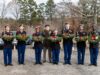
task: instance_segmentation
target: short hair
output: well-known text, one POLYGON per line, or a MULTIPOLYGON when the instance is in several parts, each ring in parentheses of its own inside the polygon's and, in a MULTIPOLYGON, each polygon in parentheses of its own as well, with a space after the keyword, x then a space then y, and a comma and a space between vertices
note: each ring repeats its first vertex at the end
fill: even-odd
POLYGON ((7 25, 3 28, 5 28, 9 27, 9 25, 7 25))
POLYGON ((64 23, 67 24, 69 23, 64 23))
POLYGON ((51 26, 47 24, 48 25, 44 25, 46 26, 44 27, 51 26))
POLYGON ((40 28, 40 26, 36 26, 35 29, 40 28))

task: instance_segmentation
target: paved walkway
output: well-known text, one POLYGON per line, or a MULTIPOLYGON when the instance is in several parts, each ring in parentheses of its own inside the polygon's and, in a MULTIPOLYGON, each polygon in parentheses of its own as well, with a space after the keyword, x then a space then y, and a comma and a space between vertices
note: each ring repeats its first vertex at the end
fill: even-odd
POLYGON ((33 65, 34 61, 35 61, 34 58, 34 50, 30 49, 27 49, 26 52, 26 57, 25 64, 27 65, 18 65, 17 62, 17 53, 16 49, 14 52, 13 50, 13 65, 15 66, 9 67, 11 66, 5 67, 3 64, 3 53, 4 52, 0 51, 0 75, 100 75, 100 57, 98 60, 98 67, 90 66, 92 67, 88 66, 89 62, 89 54, 88 49, 86 53, 86 57, 85 61, 86 61, 84 66, 75 64, 77 63, 77 52, 75 51, 73 51, 72 59, 72 63, 71 67, 70 65, 63 65, 63 51, 61 51, 60 57, 60 61, 59 65, 54 65, 47 63, 43 64, 42 66, 40 65, 33 65))

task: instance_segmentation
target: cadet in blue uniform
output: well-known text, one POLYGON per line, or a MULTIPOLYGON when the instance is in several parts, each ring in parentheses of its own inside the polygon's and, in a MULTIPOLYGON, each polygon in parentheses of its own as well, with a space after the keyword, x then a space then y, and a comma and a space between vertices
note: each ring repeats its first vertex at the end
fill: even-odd
POLYGON ((72 51, 73 41, 73 37, 71 37, 68 35, 73 35, 74 34, 72 30, 73 29, 71 29, 69 24, 68 23, 64 29, 63 34, 64 35, 65 33, 67 37, 69 36, 69 38, 64 38, 63 39, 64 53, 64 65, 67 64, 71 65, 71 57, 72 51))
MULTIPOLYGON (((58 66, 59 60, 60 48, 60 41, 56 41, 56 42, 51 41, 52 54, 52 62, 53 64, 57 64, 58 66)), ((56 30, 55 29, 51 35, 51 38, 54 39, 56 39, 58 36, 57 37, 58 31, 56 30)))
POLYGON ((80 30, 81 31, 77 32, 77 38, 78 36, 80 40, 78 41, 77 42, 77 46, 78 58, 78 64, 83 65, 84 65, 85 54, 86 44, 86 40, 84 40, 84 37, 87 37, 87 33, 83 31, 85 30, 84 29, 83 26, 80 26, 80 30), (82 39, 81 40, 81 38, 82 38, 82 39))
MULTIPOLYGON (((17 39, 18 41, 17 47, 18 51, 18 64, 20 65, 21 64, 25 65, 24 61, 25 57, 25 53, 26 45, 26 41, 25 40, 23 41, 19 39, 17 39)), ((24 31, 24 26, 22 25, 20 26, 19 27, 19 31, 17 31, 17 36, 20 35, 26 35, 26 31, 24 31)))
POLYGON ((43 47, 42 40, 43 42, 42 37, 42 33, 40 31, 40 26, 37 26, 35 29, 35 33, 33 34, 33 38, 36 37, 37 37, 37 40, 39 38, 39 35, 41 37, 40 40, 38 40, 37 41, 33 39, 35 41, 34 45, 35 53, 35 61, 36 59, 35 65, 38 64, 42 64, 41 59, 41 55, 43 47))
MULTIPOLYGON (((13 66, 12 61, 12 50, 13 46, 12 43, 13 39, 9 40, 7 40, 7 37, 6 39, 4 38, 3 38, 4 44, 4 51, 3 49, 4 56, 4 62, 5 66, 9 66, 7 65, 12 66, 13 66)), ((2 33, 2 37, 6 37, 6 36, 9 37, 8 36, 12 37, 12 33, 10 31, 10 27, 9 26, 5 26, 5 32, 2 33)))
POLYGON ((89 42, 90 47, 89 45, 90 52, 90 65, 88 66, 92 66, 91 65, 97 66, 97 61, 99 50, 99 40, 98 33, 93 31, 94 32, 91 32, 89 36, 91 37, 91 41, 89 41, 89 42))

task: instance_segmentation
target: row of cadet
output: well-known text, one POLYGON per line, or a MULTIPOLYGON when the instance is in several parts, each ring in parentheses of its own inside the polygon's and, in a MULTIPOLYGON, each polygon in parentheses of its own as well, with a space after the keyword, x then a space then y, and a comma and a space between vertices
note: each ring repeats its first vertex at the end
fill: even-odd
MULTIPOLYGON (((38 25, 35 29, 35 31, 32 36, 32 40, 34 41, 34 47, 33 47, 35 50, 35 65, 37 64, 41 64, 42 66, 41 55, 43 49, 43 63, 47 62, 46 61, 46 54, 48 50, 48 54, 49 62, 57 65, 59 64, 60 45, 60 43, 62 40, 63 39, 64 56, 64 65, 68 64, 71 65, 71 59, 73 43, 73 37, 76 41, 77 46, 77 50, 78 56, 77 54, 78 64, 80 65, 84 65, 85 54, 86 48, 86 43, 87 39, 89 43, 90 57, 90 64, 88 65, 93 66, 91 65, 97 66, 97 62, 99 50, 99 40, 100 42, 99 32, 97 32, 93 30, 92 31, 88 33, 84 31, 84 26, 80 26, 79 32, 78 30, 76 34, 75 34, 71 28, 72 27, 68 24, 66 24, 63 30, 63 32, 62 34, 58 34, 58 30, 56 29, 52 31, 51 32, 50 27, 49 25, 45 25, 45 29, 42 32, 40 31, 41 27, 39 26, 38 25)), ((6 27, 5 25, 5 30, 6 31, 2 32, 2 39, 4 43, 3 45, 4 61, 4 65, 7 66, 13 66, 12 61, 12 53, 13 45, 16 45, 16 46, 18 53, 18 64, 21 65, 21 64, 25 65, 24 61, 25 59, 26 42, 26 41, 29 37, 27 35, 25 29, 24 31, 24 26, 22 25, 19 26, 19 31, 16 32, 16 36, 13 36, 11 30, 10 32, 10 27, 8 24, 6 27), (15 40, 16 37, 17 42, 14 42, 12 41, 15 40), (13 44, 11 43, 13 42, 13 44)))

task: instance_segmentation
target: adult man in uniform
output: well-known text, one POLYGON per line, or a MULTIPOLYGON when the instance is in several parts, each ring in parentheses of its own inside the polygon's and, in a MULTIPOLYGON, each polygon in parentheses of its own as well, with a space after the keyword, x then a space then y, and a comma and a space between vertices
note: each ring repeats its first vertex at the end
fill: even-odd
POLYGON ((51 62, 51 54, 50 41, 49 42, 48 37, 50 37, 51 31, 50 30, 50 26, 49 25, 45 25, 45 28, 43 34, 44 38, 45 38, 43 42, 44 47, 43 54, 43 62, 46 62, 46 53, 48 49, 48 56, 50 64, 51 62))

